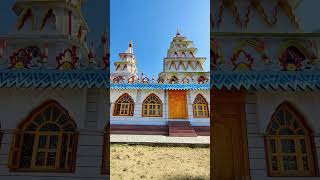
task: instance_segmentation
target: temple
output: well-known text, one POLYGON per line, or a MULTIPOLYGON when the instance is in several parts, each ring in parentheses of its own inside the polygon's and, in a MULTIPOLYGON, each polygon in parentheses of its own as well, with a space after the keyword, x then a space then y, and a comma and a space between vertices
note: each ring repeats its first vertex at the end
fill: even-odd
POLYGON ((127 51, 119 54, 120 59, 114 63, 115 69, 111 74, 111 83, 110 132, 113 134, 133 134, 177 136, 188 136, 209 135, 209 128, 210 124, 209 115, 210 98, 209 91, 209 73, 205 71, 203 66, 206 58, 196 56, 197 50, 193 45, 193 42, 189 40, 177 31, 176 35, 173 39, 167 52, 167 56, 163 61, 163 71, 156 77, 148 77, 143 74, 139 75, 136 65, 139 61, 133 52, 133 44, 131 40, 127 51))
MULTIPOLYGON (((211 5, 211 87, 211 116, 212 120, 211 142, 213 155, 211 159, 211 166, 214 179, 249 179, 254 180, 271 179, 313 179, 319 175, 319 114, 317 108, 320 104, 319 87, 319 43, 320 33, 306 31, 300 20, 308 10, 303 5, 308 1, 294 0, 270 0, 266 1, 256 0, 212 0, 211 5)), ((311 22, 315 17, 309 17, 311 22)))
POLYGON ((17 17, 16 27, 8 34, 0 36, 0 128, 0 179, 84 179, 107 179, 109 172, 109 137, 107 132, 109 121, 109 75, 108 71, 109 65, 109 40, 107 28, 101 39, 101 43, 87 43, 87 34, 90 30, 80 8, 87 3, 83 0, 16 0, 13 9, 17 17))

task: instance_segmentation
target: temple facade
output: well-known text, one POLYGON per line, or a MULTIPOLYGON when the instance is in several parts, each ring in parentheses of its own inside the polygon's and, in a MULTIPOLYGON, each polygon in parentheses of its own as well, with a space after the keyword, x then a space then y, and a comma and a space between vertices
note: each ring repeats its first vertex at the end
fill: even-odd
POLYGON ((173 39, 167 52, 167 56, 163 61, 163 71, 156 77, 146 77, 143 73, 139 74, 136 65, 139 61, 137 60, 133 51, 133 44, 131 41, 127 50, 123 53, 119 53, 120 60, 114 62, 115 70, 111 74, 111 85, 110 98, 111 104, 110 111, 111 133, 116 134, 152 134, 176 136, 186 136, 209 135, 209 128, 210 124, 209 113, 210 100, 209 89, 209 73, 205 71, 203 65, 206 58, 196 56, 197 50, 193 45, 193 42, 189 40, 178 32, 173 39))
POLYGON ((38 1, 28 0, 16 0, 13 9, 17 17, 17 26, 9 33, 5 35, 0 35, 0 98, 0 135, 1 139, 0 152, 0 179, 101 179, 107 179, 109 172, 109 159, 107 130, 109 121, 109 93, 108 89, 109 75, 108 71, 109 59, 108 36, 107 32, 103 35, 101 44, 95 49, 92 44, 87 46, 87 34, 90 30, 81 11, 85 1, 81 0, 63 0, 59 1, 45 0, 38 1))
POLYGON ((212 85, 211 96, 211 108, 212 125, 211 138, 213 155, 211 161, 213 176, 218 179, 241 177, 252 180, 291 179, 318 179, 320 157, 319 138, 320 126, 318 106, 320 105, 319 86, 319 46, 320 34, 316 32, 310 32, 305 30, 300 19, 307 10, 303 4, 307 1, 287 0, 272 0, 268 1, 252 0, 248 1, 240 0, 213 0, 211 10, 212 14, 211 21, 212 32, 211 37, 211 81, 212 85))

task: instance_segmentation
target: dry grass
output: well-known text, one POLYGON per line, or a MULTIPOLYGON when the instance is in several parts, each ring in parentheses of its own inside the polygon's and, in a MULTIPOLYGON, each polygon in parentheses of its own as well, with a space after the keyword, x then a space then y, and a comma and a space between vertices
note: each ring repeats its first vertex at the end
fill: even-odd
POLYGON ((111 150, 111 179, 121 180, 142 179, 181 180, 198 180, 209 179, 210 171, 210 153, 209 148, 172 147, 158 147, 138 145, 126 145, 112 144, 110 148, 111 150))

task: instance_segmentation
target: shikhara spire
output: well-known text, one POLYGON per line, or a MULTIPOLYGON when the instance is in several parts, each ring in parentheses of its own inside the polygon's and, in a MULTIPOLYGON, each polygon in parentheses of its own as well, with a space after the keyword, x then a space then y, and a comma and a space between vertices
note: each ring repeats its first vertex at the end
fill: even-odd
MULTIPOLYGON (((157 82, 160 83, 166 83, 170 84, 174 83, 189 84, 205 83, 208 82, 209 76, 207 71, 206 73, 203 67, 203 63, 205 62, 206 58, 202 57, 197 57, 197 48, 193 47, 193 42, 189 40, 181 34, 177 28, 176 36, 174 36, 167 53, 167 56, 164 60, 163 72, 160 73, 157 82)), ((120 59, 114 63, 115 67, 115 70, 111 77, 113 83, 131 83, 138 82, 147 83, 151 80, 155 80, 154 76, 151 78, 143 76, 143 72, 140 77, 137 74, 136 61, 135 56, 133 53, 133 44, 131 40, 128 48, 124 53, 120 53, 120 59)))
POLYGON ((133 44, 131 39, 129 45, 129 46, 126 52, 126 53, 130 53, 133 54, 133 44))
POLYGON ((121 81, 125 79, 135 79, 137 75, 136 59, 134 54, 133 53, 133 46, 132 39, 129 44, 128 49, 123 53, 119 53, 119 55, 120 59, 114 63, 115 69, 114 73, 112 73, 111 77, 115 77, 118 78, 114 81, 121 81))
POLYGON ((17 25, 12 33, 8 35, 0 37, 0 60, 7 63, 0 63, 0 69, 53 69, 67 70, 88 69, 101 69, 105 70, 109 68, 109 53, 108 20, 106 23, 106 29, 103 35, 101 45, 99 42, 91 43, 88 49, 87 42, 87 35, 89 28, 81 11, 81 7, 87 1, 83 0, 59 0, 55 1, 49 0, 16 0, 13 9, 17 17, 17 25))

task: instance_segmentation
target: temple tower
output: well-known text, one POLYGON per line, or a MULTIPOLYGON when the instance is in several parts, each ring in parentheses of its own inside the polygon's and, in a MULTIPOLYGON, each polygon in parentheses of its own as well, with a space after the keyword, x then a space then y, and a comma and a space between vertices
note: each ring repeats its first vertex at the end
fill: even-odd
POLYGON ((17 24, 12 33, 5 37, 0 39, 1 41, 5 41, 7 46, 6 50, 2 58, 8 61, 0 66, 9 64, 8 68, 17 69, 45 67, 51 69, 74 69, 81 67, 82 61, 86 61, 89 54, 89 49, 86 43, 86 37, 89 30, 87 23, 82 14, 81 9, 82 6, 85 2, 85 0, 59 0, 55 1, 47 0, 16 0, 13 9, 15 13, 18 17, 17 24))
POLYGON ((111 76, 112 76, 114 82, 119 82, 124 80, 128 80, 129 81, 134 82, 137 77, 137 73, 136 60, 135 54, 133 52, 133 44, 131 40, 128 47, 128 49, 124 52, 119 54, 120 59, 114 63, 115 69, 111 76))
MULTIPOLYGON (((171 84, 182 83, 191 83, 198 78, 198 75, 205 74, 204 70, 203 65, 206 59, 207 58, 201 57, 196 57, 197 49, 193 46, 193 42, 185 37, 177 30, 176 36, 173 39, 167 52, 167 56, 163 62, 163 71, 159 75, 159 81, 163 81, 171 84)), ((206 79, 206 75, 202 77, 206 79)))

